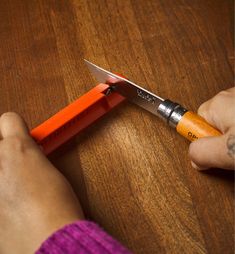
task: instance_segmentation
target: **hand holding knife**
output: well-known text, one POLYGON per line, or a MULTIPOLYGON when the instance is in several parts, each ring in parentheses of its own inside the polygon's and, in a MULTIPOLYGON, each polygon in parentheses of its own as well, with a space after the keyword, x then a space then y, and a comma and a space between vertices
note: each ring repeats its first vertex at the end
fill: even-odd
POLYGON ((114 107, 122 102, 125 98, 129 101, 164 119, 169 125, 177 130, 177 132, 189 140, 193 141, 199 138, 210 136, 218 136, 222 134, 198 115, 184 108, 180 105, 168 99, 165 100, 123 77, 110 72, 86 60, 85 61, 88 67, 91 72, 100 84, 81 97, 76 101, 59 112, 31 131, 31 134, 37 142, 37 143, 43 147, 45 153, 48 154, 96 120, 114 107))

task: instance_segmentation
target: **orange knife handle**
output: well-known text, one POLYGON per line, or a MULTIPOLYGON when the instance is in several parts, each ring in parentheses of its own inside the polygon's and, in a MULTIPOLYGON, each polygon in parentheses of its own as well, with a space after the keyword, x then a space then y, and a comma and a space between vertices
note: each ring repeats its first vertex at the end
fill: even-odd
POLYGON ((221 132, 220 132, 208 123, 207 123, 205 119, 198 115, 186 109, 179 104, 171 101, 167 99, 160 103, 157 110, 158 115, 164 119, 169 125, 176 129, 179 134, 191 141, 195 141, 199 138, 211 136, 217 136, 221 135, 221 132))
POLYGON ((177 123, 176 129, 179 134, 191 141, 195 141, 199 138, 213 136, 217 136, 221 135, 221 132, 220 132, 208 123, 207 123, 205 119, 198 115, 190 111, 187 111, 182 117, 178 124, 177 123))
POLYGON ((99 84, 75 101, 38 126, 31 131, 31 135, 35 140, 43 149, 44 153, 47 155, 77 134, 83 130, 88 126, 105 114, 124 100, 124 97, 114 92, 105 95, 109 88, 109 85, 105 84, 99 84))

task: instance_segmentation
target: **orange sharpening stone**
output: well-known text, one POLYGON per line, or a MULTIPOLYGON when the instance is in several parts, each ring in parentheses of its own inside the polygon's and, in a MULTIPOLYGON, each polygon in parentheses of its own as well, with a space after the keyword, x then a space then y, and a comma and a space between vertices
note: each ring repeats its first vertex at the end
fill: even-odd
POLYGON ((72 103, 41 124, 35 128, 31 131, 31 135, 35 140, 43 149, 44 153, 47 155, 77 134, 83 130, 88 126, 115 107, 125 100, 125 98, 119 94, 115 92, 113 92, 108 95, 105 94, 110 86, 106 84, 101 83, 92 89, 72 103))

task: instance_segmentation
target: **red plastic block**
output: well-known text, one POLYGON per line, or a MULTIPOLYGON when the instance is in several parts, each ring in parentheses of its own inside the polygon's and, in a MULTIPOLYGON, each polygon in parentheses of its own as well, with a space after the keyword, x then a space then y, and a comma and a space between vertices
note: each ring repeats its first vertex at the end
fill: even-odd
POLYGON ((35 128, 31 132, 31 136, 35 139, 38 144, 42 146, 45 154, 47 155, 87 127, 102 116, 109 112, 113 108, 121 103, 125 98, 117 93, 113 92, 108 95, 105 95, 110 86, 106 84, 100 84, 95 87, 79 98, 75 101, 35 128))

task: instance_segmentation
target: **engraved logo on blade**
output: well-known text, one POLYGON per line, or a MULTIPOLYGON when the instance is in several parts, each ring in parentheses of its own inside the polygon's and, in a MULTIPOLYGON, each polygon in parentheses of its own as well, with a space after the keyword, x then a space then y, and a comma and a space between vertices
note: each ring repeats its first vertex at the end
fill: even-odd
POLYGON ((139 89, 137 89, 137 93, 138 97, 140 97, 145 100, 153 104, 155 104, 155 98, 149 94, 139 89))

